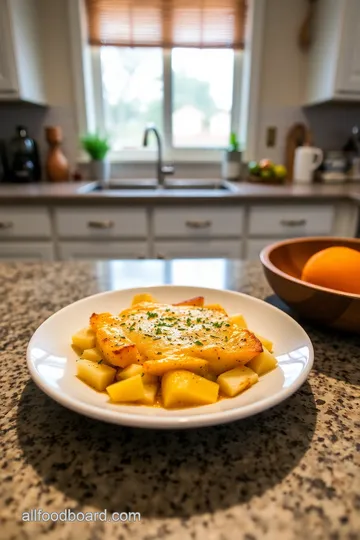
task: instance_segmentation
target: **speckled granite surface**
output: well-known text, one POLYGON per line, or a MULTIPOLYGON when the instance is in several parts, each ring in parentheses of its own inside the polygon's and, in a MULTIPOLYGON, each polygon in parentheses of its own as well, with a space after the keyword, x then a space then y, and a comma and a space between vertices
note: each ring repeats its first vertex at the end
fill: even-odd
POLYGON ((56 310, 82 297, 105 289, 174 281, 183 284, 198 284, 237 289, 265 299, 271 294, 258 265, 235 262, 188 262, 188 271, 184 273, 184 262, 96 263, 1 264, 0 270, 1 426, 2 431, 0 460, 1 482, 1 538, 96 539, 104 538, 145 540, 174 539, 239 540, 345 539, 354 540, 360 538, 359 453, 359 421, 360 339, 305 326, 315 346, 315 367, 307 383, 292 397, 276 408, 251 419, 223 426, 188 432, 150 432, 108 425, 82 417, 63 408, 46 397, 29 379, 25 361, 25 349, 30 336, 41 322, 56 310), (39 507, 48 512, 60 512, 68 507, 76 511, 96 511, 141 512, 141 523, 23 523, 21 513, 39 507))

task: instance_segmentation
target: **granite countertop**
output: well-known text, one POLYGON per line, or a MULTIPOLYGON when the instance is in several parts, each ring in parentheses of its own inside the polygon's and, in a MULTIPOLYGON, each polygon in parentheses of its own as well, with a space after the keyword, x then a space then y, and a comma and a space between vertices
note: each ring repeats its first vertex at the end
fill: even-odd
POLYGON ((62 407, 51 400, 30 380, 25 361, 26 346, 31 335, 48 316, 69 303, 91 294, 108 289, 158 283, 196 284, 243 291, 276 304, 258 263, 204 261, 128 261, 85 263, 26 263, 0 264, 0 322, 2 410, 1 471, 1 538, 6 539, 80 539, 159 540, 163 538, 177 540, 291 540, 358 539, 360 530, 359 470, 356 455, 359 435, 356 425, 360 418, 355 399, 359 398, 360 369, 360 343, 358 338, 304 325, 315 346, 315 364, 308 381, 295 394, 282 404, 253 418, 222 426, 182 432, 156 432, 109 425, 83 417, 62 407), (40 508, 47 512, 60 512, 67 508, 77 512, 100 511, 141 512, 141 522, 122 523, 22 522, 21 513, 40 508))
POLYGON ((350 201, 360 204, 360 182, 334 185, 324 185, 320 184, 306 185, 297 184, 280 186, 272 185, 261 185, 243 182, 238 183, 228 182, 230 189, 227 191, 202 189, 197 191, 184 189, 156 190, 148 189, 101 191, 89 191, 89 187, 94 183, 87 182, 71 182, 55 184, 46 183, 23 185, 0 184, 0 203, 30 203, 34 205, 34 201, 47 204, 60 203, 84 203, 88 204, 99 203, 103 204, 136 203, 158 204, 184 201, 188 203, 199 201, 204 201, 216 203, 227 203, 255 201, 285 201, 292 199, 299 201, 350 201))

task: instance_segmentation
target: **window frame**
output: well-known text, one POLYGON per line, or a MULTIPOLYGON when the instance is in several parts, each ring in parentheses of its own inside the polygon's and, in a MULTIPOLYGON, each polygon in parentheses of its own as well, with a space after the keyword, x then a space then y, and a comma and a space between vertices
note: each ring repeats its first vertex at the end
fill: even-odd
MULTIPOLYGON (((172 85, 173 83, 171 61, 171 50, 165 48, 162 52, 163 72, 163 87, 164 91, 163 100, 163 125, 158 127, 162 136, 163 146, 163 156, 165 160, 172 161, 188 161, 192 162, 196 161, 205 162, 219 161, 224 148, 212 147, 208 148, 198 147, 184 147, 178 148, 173 145, 172 118, 172 85)), ((93 106, 97 129, 102 133, 106 132, 104 117, 103 91, 101 77, 101 53, 99 47, 90 47, 92 73, 93 75, 93 106)), ((243 56, 242 51, 234 51, 233 76, 231 123, 231 131, 239 132, 239 118, 241 91, 243 56)), ((149 155, 149 151, 145 149, 131 150, 126 149, 110 153, 110 157, 111 161, 120 161, 129 160, 129 153, 135 161, 143 161, 148 159, 149 155)))
MULTIPOLYGON (((248 19, 245 36, 246 48, 242 54, 234 54, 233 103, 231 122, 231 129, 240 135, 240 142, 245 141, 246 146, 244 156, 245 160, 256 159, 256 154, 258 134, 259 106, 263 33, 265 25, 265 0, 248 0, 248 19)), ((100 50, 88 45, 85 4, 84 0, 68 0, 72 54, 72 63, 75 91, 75 109, 79 134, 99 129, 104 131, 101 79, 100 74, 100 50)), ((164 74, 164 124, 163 128, 164 148, 164 159, 177 162, 200 163, 220 163, 224 149, 190 148, 174 148, 170 145, 172 116, 171 103, 171 52, 164 50, 163 58, 164 74)), ((133 163, 153 162, 156 158, 156 150, 145 149, 110 152, 110 162, 133 163)), ((89 161, 84 152, 79 150, 79 162, 89 161)))

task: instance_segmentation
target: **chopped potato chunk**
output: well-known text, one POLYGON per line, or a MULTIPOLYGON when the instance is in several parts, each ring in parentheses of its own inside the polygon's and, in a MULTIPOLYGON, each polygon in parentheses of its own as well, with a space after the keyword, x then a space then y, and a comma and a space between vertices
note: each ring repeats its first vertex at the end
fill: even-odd
POLYGON ((106 389, 112 401, 117 402, 131 402, 145 399, 145 392, 143 383, 141 375, 137 375, 110 385, 106 389))
POLYGON ((221 391, 227 396, 231 397, 235 396, 241 392, 248 388, 254 384, 258 381, 258 375, 253 371, 247 367, 243 366, 241 367, 235 368, 220 375, 217 380, 221 391))
POLYGON ((250 368, 260 376, 274 369, 277 365, 277 361, 274 355, 272 355, 264 346, 263 352, 258 355, 251 360, 246 366, 250 368))
POLYGON ((87 384, 92 387, 99 391, 104 391, 108 385, 112 383, 114 379, 116 371, 115 369, 102 363, 96 363, 90 360, 81 359, 77 361, 77 376, 87 384))
POLYGON ((209 309, 214 311, 218 311, 224 314, 225 315, 227 315, 227 313, 225 309, 219 304, 208 304, 203 306, 205 307, 203 308, 209 309))
POLYGON ((236 314, 231 316, 230 317, 230 322, 242 328, 248 329, 248 326, 246 321, 243 315, 241 314, 236 314))
POLYGON ((156 397, 158 389, 158 384, 154 383, 150 384, 144 384, 144 389, 145 397, 138 401, 141 403, 147 405, 153 405, 156 399, 156 397))
POLYGON ((139 364, 130 364, 125 368, 119 371, 117 376, 118 380, 124 380, 137 375, 142 375, 143 373, 143 369, 141 365, 139 364))
POLYGON ((81 359, 85 359, 90 360, 94 362, 98 362, 103 359, 100 353, 97 348, 91 348, 89 349, 85 349, 81 355, 81 359))
POLYGON ((77 347, 83 351, 86 349, 90 349, 95 347, 96 337, 95 339, 95 334, 91 328, 87 327, 80 330, 72 336, 72 343, 77 347))
POLYGON ((154 375, 161 376, 168 371, 178 369, 183 369, 195 372, 200 374, 206 372, 208 365, 208 361, 206 360, 190 356, 177 356, 175 355, 162 358, 158 360, 149 360, 144 362, 143 366, 144 372, 154 375))
POLYGON ((217 401, 219 386, 215 383, 188 371, 182 370, 166 372, 162 379, 162 397, 164 406, 167 408, 202 405, 214 403, 217 401))
POLYGON ((149 302, 153 303, 156 302, 156 301, 152 295, 147 293, 139 293, 134 296, 132 302, 132 306, 144 302, 149 302))
POLYGON ((142 380, 144 385, 158 383, 158 376, 152 375, 154 374, 146 373, 144 372, 142 375, 142 380))
POLYGON ((194 297, 190 299, 182 301, 178 303, 172 304, 175 306, 192 306, 203 307, 204 305, 204 297, 200 296, 198 297, 194 297))
POLYGON ((268 351, 272 352, 273 350, 273 345, 272 341, 271 341, 264 337, 258 334, 255 334, 258 339, 259 339, 262 344, 268 351))

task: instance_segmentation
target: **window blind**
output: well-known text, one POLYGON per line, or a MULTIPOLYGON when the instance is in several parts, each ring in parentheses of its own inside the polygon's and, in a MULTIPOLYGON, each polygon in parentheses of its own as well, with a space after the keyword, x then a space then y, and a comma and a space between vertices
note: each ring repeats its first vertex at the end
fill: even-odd
POLYGON ((90 45, 113 46, 146 47, 161 47, 165 48, 180 47, 221 48, 241 49, 244 45, 244 33, 246 6, 246 0, 86 0, 89 41, 90 45))

